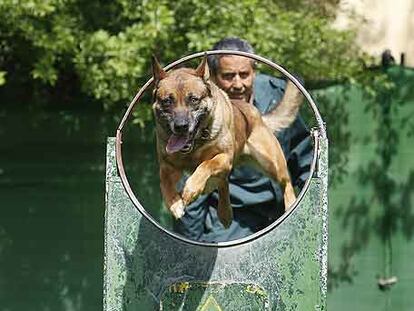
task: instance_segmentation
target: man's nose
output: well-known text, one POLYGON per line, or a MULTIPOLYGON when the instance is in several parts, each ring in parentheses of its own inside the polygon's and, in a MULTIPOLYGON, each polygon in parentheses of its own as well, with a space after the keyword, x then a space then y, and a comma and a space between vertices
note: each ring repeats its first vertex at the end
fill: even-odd
POLYGON ((239 75, 237 75, 234 77, 233 84, 233 88, 237 89, 241 89, 243 88, 243 84, 241 79, 239 75))

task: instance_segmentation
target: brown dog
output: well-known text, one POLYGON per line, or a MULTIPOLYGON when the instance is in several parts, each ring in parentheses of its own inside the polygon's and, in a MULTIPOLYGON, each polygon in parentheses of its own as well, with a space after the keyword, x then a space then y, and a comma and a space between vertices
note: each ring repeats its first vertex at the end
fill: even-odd
POLYGON ((230 101, 226 93, 218 87, 210 80, 206 56, 197 69, 181 68, 165 73, 157 60, 153 58, 154 94, 155 101, 153 107, 156 123, 157 148, 160 170, 161 191, 167 207, 176 218, 182 217, 185 211, 185 207, 203 193, 208 193, 217 188, 219 193, 218 210, 219 219, 225 227, 229 226, 233 217, 229 193, 228 176, 233 166, 246 161, 257 166, 270 177, 279 182, 284 192, 285 210, 288 210, 296 198, 289 175, 285 158, 280 145, 273 132, 289 126, 296 115, 303 96, 290 81, 281 103, 271 112, 262 117, 254 106, 244 101, 230 101), (193 173, 187 180, 181 194, 175 189, 184 170, 193 173))

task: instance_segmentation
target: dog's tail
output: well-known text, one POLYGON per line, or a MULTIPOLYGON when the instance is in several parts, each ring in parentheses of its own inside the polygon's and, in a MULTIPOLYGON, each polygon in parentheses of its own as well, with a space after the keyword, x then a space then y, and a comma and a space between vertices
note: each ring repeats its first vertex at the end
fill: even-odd
POLYGON ((264 115, 263 116, 264 123, 274 132, 278 132, 284 129, 289 127, 295 119, 297 115, 299 107, 303 101, 303 96, 300 90, 288 79, 284 95, 280 103, 272 110, 264 115))

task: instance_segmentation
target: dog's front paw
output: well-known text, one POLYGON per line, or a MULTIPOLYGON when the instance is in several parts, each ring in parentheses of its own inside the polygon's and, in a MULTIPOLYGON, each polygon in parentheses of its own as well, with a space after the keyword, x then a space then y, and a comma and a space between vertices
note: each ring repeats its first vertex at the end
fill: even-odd
POLYGON ((180 199, 171 206, 170 209, 171 212, 176 219, 179 219, 184 215, 185 211, 185 206, 182 200, 180 199))

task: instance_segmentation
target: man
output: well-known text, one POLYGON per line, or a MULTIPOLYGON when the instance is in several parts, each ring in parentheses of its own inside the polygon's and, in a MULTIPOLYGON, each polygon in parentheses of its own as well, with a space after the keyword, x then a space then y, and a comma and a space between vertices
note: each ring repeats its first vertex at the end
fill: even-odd
MULTIPOLYGON (((233 169, 229 177, 231 203, 233 208, 234 217, 231 226, 225 229, 218 219, 216 210, 217 202, 217 192, 201 196, 186 208, 184 216, 180 219, 175 221, 174 226, 175 231, 190 239, 207 242, 219 242, 233 240, 244 237, 264 228, 273 222, 283 214, 284 210, 282 190, 277 183, 250 167, 240 166, 233 169)), ((270 110, 282 99, 286 81, 255 72, 255 63, 252 59, 235 55, 211 55, 208 60, 212 78, 217 85, 225 91, 231 99, 243 99, 255 105, 262 114, 270 110)), ((301 118, 297 118, 291 127, 278 134, 278 138, 282 146, 287 162, 293 185, 299 189, 303 186, 309 174, 313 150, 308 132, 301 118)), ((249 43, 238 38, 227 38, 215 43, 213 50, 235 50, 254 53, 253 49, 249 43)))

